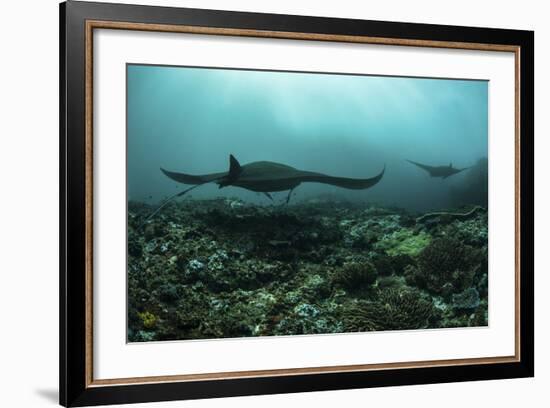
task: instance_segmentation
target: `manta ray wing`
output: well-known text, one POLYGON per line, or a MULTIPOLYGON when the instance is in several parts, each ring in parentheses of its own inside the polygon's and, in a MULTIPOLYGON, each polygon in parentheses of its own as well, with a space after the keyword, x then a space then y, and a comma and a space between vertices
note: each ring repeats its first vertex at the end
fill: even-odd
MULTIPOLYGON (((254 191, 267 192, 287 190, 293 188, 301 183, 310 182, 332 185, 343 188, 357 190, 370 188, 379 182, 382 178, 385 172, 385 166, 379 174, 371 178, 361 179, 330 176, 322 173, 303 171, 282 164, 269 162, 253 162, 242 167, 242 174, 233 181, 223 185, 233 185, 254 191)), ((194 175, 169 171, 161 168, 161 171, 168 177, 173 180, 184 184, 197 185, 203 184, 215 181, 224 180, 228 177, 229 172, 214 173, 202 175, 194 175)))
POLYGON ((408 162, 428 172, 431 177, 438 177, 443 179, 447 179, 447 178, 459 173, 470 168, 470 167, 463 168, 461 169, 457 168, 453 168, 451 163, 447 166, 448 165, 438 166, 431 166, 423 164, 409 160, 405 160, 408 162))
POLYGON ((228 172, 214 173, 202 175, 193 175, 182 173, 168 171, 160 167, 160 169, 165 175, 171 179, 180 183, 194 185, 198 185, 207 183, 221 179, 227 176, 228 172))
POLYGON ((385 172, 385 165, 381 172, 377 175, 371 178, 359 179, 355 178, 337 177, 327 175, 320 173, 301 172, 302 174, 298 177, 301 182, 313 182, 331 185, 343 188, 357 190, 367 189, 377 184, 382 178, 385 172))
POLYGON ((292 191, 303 182, 312 182, 332 185, 343 188, 356 190, 370 188, 379 182, 384 174, 385 168, 375 177, 363 179, 330 176, 320 173, 299 170, 283 164, 272 162, 254 162, 241 166, 234 156, 230 154, 230 168, 228 172, 224 172, 199 175, 194 175, 169 171, 162 168, 159 169, 169 178, 183 184, 194 185, 168 198, 151 214, 144 220, 143 225, 169 203, 201 185, 212 182, 216 182, 220 188, 227 186, 234 186, 253 191, 264 193, 269 199, 274 200, 269 193, 277 191, 289 191, 286 201, 288 204, 292 191))
POLYGON ((385 168, 375 177, 364 179, 360 179, 341 177, 334 177, 322 173, 299 170, 289 166, 272 162, 255 162, 243 166, 243 171, 239 178, 229 184, 254 191, 261 192, 265 192, 284 191, 293 189, 302 183, 309 182, 327 184, 349 189, 366 189, 378 183, 383 176, 385 168))

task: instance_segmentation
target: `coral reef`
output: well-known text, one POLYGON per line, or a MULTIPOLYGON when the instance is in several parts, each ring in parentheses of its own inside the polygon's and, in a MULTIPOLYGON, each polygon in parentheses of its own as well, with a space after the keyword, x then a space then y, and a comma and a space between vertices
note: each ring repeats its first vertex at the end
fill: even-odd
POLYGON ((412 256, 416 256, 430 243, 431 239, 430 235, 423 231, 416 232, 407 228, 402 228, 382 237, 382 239, 378 241, 374 247, 380 251, 382 251, 391 256, 407 255, 412 256))
POLYGON ((134 342, 166 340, 330 333, 379 330, 397 330, 488 325, 487 214, 483 208, 450 209, 441 212, 470 215, 463 217, 426 216, 418 223, 419 214, 413 214, 399 209, 345 202, 321 198, 287 206, 258 206, 234 199, 190 200, 169 204, 156 217, 142 223, 153 207, 139 202, 128 202, 128 340, 134 342))
POLYGON ((353 305, 343 312, 343 320, 346 331, 359 331, 419 329, 427 328, 437 321, 438 312, 434 308, 431 299, 422 297, 418 291, 410 290, 387 289, 379 292, 375 300, 371 301, 360 301, 353 305))
POLYGON ((480 303, 480 297, 478 292, 475 288, 471 287, 460 293, 452 295, 452 301, 451 306, 456 309, 463 310, 476 310, 480 303))
POLYGON ((332 283, 336 286, 341 287, 348 291, 354 291, 366 289, 376 281, 377 275, 376 270, 370 262, 349 262, 351 263, 346 263, 340 268, 336 269, 332 277, 332 283))
POLYGON ((473 280, 475 271, 474 267, 479 264, 480 259, 479 252, 475 249, 466 245, 461 241, 453 237, 445 237, 438 238, 433 240, 419 255, 417 264, 418 268, 412 271, 412 278, 409 282, 414 282, 418 286, 436 294, 440 294, 450 290, 452 292, 460 292, 473 285, 473 280), (448 285, 452 285, 451 289, 448 285))
POLYGON ((433 223, 435 219, 439 223, 447 223, 453 220, 458 219, 462 220, 467 219, 474 217, 477 213, 481 212, 485 212, 484 208, 480 206, 476 206, 466 212, 448 212, 444 211, 432 212, 424 214, 416 219, 416 223, 433 223))

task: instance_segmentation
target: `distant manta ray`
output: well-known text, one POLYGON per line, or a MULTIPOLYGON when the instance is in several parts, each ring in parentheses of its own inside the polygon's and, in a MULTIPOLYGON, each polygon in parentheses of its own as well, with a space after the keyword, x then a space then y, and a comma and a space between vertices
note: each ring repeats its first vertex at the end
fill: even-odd
POLYGON ((357 190, 370 188, 379 182, 384 175, 385 167, 376 177, 361 179, 329 176, 321 173, 299 170, 287 165, 266 161, 253 162, 241 166, 234 156, 229 156, 229 172, 214 173, 203 175, 193 175, 168 171, 161 168, 161 170, 167 177, 180 183, 193 185, 193 186, 169 198, 146 219, 146 221, 152 217, 167 204, 174 199, 185 194, 195 188, 206 183, 215 182, 221 188, 228 186, 240 187, 248 190, 262 193, 272 200, 270 192, 289 191, 286 200, 288 204, 292 191, 302 183, 309 182, 328 184, 343 188, 357 190))
POLYGON ((412 164, 421 168, 429 173, 431 177, 439 177, 445 179, 451 176, 459 173, 470 168, 471 167, 461 168, 454 168, 451 162, 448 166, 442 165, 444 166, 431 166, 423 164, 409 160, 405 160, 412 164))

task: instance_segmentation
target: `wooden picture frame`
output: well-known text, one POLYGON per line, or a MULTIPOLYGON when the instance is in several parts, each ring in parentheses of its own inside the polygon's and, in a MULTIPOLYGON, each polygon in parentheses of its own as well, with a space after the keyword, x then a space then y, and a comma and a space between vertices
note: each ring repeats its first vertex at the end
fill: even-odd
POLYGON ((60 403, 65 406, 78 406, 312 391, 524 377, 534 376, 534 165, 534 32, 524 31, 281 15, 67 1, 60 5, 60 349, 60 403), (466 50, 478 50, 513 53, 515 57, 515 304, 515 355, 493 357, 297 368, 235 372, 226 372, 113 379, 94 379, 93 368, 93 212, 93 37, 96 29, 182 33, 221 36, 239 36, 274 39, 292 39, 338 43, 357 43, 466 50))

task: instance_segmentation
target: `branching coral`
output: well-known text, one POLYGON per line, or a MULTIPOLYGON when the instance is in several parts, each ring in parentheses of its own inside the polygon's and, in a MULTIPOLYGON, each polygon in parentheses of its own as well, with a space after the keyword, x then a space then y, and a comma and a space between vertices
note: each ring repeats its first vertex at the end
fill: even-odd
POLYGON ((453 292, 459 292, 464 290, 472 285, 474 273, 473 267, 478 263, 480 253, 473 248, 465 245, 459 240, 449 237, 434 239, 420 254, 418 258, 418 268, 414 273, 412 280, 420 287, 424 287, 428 290, 435 293, 442 293, 444 286, 449 283, 453 285, 453 292))
POLYGON ((429 327, 432 319, 436 314, 431 300, 426 300, 417 291, 407 290, 387 289, 379 293, 377 299, 373 301, 360 301, 355 304, 343 312, 343 320, 346 331, 402 330, 407 329, 420 329, 429 327))
POLYGON ((399 275, 403 275, 403 274, 408 265, 414 264, 414 260, 411 256, 403 254, 404 255, 390 256, 384 253, 382 254, 377 254, 375 253, 371 255, 371 261, 375 267, 379 276, 388 276, 394 274, 399 275))
POLYGON ((375 282, 377 275, 375 267, 369 262, 350 262, 345 264, 334 272, 332 276, 332 281, 333 285, 340 287, 349 291, 355 291, 368 288, 375 282))

